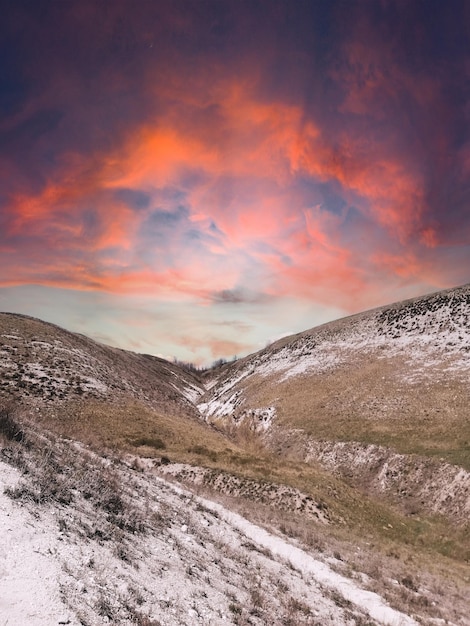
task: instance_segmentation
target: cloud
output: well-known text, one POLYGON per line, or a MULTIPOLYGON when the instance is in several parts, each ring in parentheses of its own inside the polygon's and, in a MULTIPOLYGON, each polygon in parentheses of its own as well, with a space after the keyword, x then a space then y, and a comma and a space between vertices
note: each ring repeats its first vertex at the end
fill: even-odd
POLYGON ((182 343, 186 349, 189 349, 195 356, 201 349, 208 353, 213 360, 222 355, 226 358, 230 358, 244 354, 252 348, 251 343, 207 335, 201 337, 183 336, 177 340, 182 343))
POLYGON ((268 295, 245 288, 235 288, 233 289, 226 289, 212 293, 211 295, 211 299, 214 303, 225 304, 235 304, 254 303, 267 302, 270 298, 268 295))
MULTIPOLYGON (((363 270, 355 257, 358 251, 341 243, 344 238, 342 231, 351 200, 368 220, 389 230, 391 237, 404 244, 419 230, 424 245, 433 245, 433 227, 422 225, 423 183, 397 159, 385 155, 378 144, 345 131, 342 142, 331 140, 297 105, 261 101, 252 85, 224 79, 199 98, 197 90, 187 95, 177 90, 181 110, 161 112, 156 120, 136 127, 120 145, 91 157, 92 168, 86 158, 72 157, 38 195, 15 194, 9 206, 5 241, 22 241, 25 236, 29 239, 31 256, 43 254, 41 272, 17 268, 17 281, 43 281, 47 284, 132 293, 149 290, 162 297, 166 290, 200 296, 202 302, 210 292, 233 298, 239 296, 254 276, 266 293, 338 299, 343 303, 365 286, 363 270), (328 197, 333 194, 343 198, 341 213, 328 210, 328 197), (185 114, 210 108, 217 112, 208 125, 205 116, 185 114), (300 184, 308 178, 311 187, 300 184)), ((390 264, 377 264, 383 270, 391 269, 390 264)))
POLYGON ((86 0, 79 3, 53 3, 41 9, 18 1, 3 19, 0 32, 7 54, 0 70, 0 235, 1 285, 39 284, 78 290, 189 303, 208 311, 263 306, 281 297, 301 308, 301 301, 347 311, 384 302, 410 289, 463 281, 470 260, 468 206, 469 140, 468 109, 465 87, 470 65, 465 27, 468 8, 457 2, 453 11, 437 2, 428 10, 422 3, 352 2, 346 11, 342 3, 268 2, 139 3, 130 12, 128 2, 98 3, 86 0))

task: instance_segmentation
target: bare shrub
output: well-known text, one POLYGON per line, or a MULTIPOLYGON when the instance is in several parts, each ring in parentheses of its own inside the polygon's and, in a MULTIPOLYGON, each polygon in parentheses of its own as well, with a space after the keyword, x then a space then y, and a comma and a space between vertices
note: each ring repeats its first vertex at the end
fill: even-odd
POLYGON ((96 603, 95 608, 99 615, 103 617, 112 622, 115 622, 116 617, 117 617, 115 608, 111 602, 110 598, 103 593, 101 593, 96 603))
POLYGON ((145 615, 135 612, 133 616, 133 623, 137 626, 161 626, 161 622, 157 620, 152 619, 149 617, 145 615))
POLYGON ((134 446, 138 447, 142 446, 151 447, 155 449, 166 449, 166 444, 161 438, 157 437, 143 436, 133 440, 132 442, 134 446))
POLYGON ((23 442, 25 435, 23 428, 16 418, 14 409, 11 406, 8 405, 0 407, 0 436, 10 441, 23 442))
POLYGON ((343 608, 351 609, 352 607, 352 603, 347 599, 338 591, 334 589, 330 591, 328 595, 330 595, 331 598, 336 605, 343 608))
POLYGON ((250 597, 251 603, 250 614, 257 617, 261 617, 266 604, 266 600, 262 591, 259 586, 254 586, 250 591, 250 597))
POLYGON ((407 576, 403 577, 401 581, 404 586, 410 590, 416 592, 418 592, 418 587, 410 575, 405 575, 407 576))
POLYGON ((230 612, 231 612, 235 615, 241 615, 242 611, 242 609, 240 605, 233 602, 231 603, 230 603, 228 609, 229 607, 230 612))
POLYGON ((293 596, 289 596, 282 601, 285 607, 282 623, 283 626, 300 626, 300 624, 308 624, 313 626, 317 624, 317 622, 312 622, 310 608, 307 604, 293 596))
POLYGON ((217 461, 217 454, 218 453, 213 450, 209 449, 205 446, 201 445, 196 445, 189 448, 188 447, 188 452, 193 453, 199 455, 205 456, 214 462, 217 461))

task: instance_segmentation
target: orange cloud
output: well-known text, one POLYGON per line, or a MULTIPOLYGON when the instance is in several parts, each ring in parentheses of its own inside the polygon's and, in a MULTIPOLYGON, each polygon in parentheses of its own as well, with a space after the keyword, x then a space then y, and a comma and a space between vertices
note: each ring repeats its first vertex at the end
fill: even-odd
MULTIPOLYGON (((235 82, 213 90, 214 105, 218 111, 212 127, 192 127, 171 113, 154 126, 147 127, 132 137, 121 153, 109 161, 109 171, 104 172, 105 186, 156 186, 177 183, 187 170, 201 170, 207 181, 194 190, 195 209, 208 210, 234 229, 237 223, 242 233, 268 227, 277 214, 262 214, 255 205, 261 200, 255 190, 253 198, 245 200, 245 210, 233 210, 233 196, 229 195, 228 208, 214 190, 214 181, 227 177, 235 179, 236 195, 247 186, 249 180, 266 181, 279 192, 299 174, 306 174, 322 181, 338 181, 346 191, 353 191, 366 201, 369 216, 385 226, 403 241, 420 230, 424 208, 424 182, 400 157, 387 155, 382 146, 345 132, 333 145, 311 120, 305 122, 302 109, 298 106, 257 101, 246 86, 235 82)), ((201 103, 190 97, 189 106, 202 108, 210 105, 210 94, 201 103)), ((284 219, 290 211, 284 207, 284 219)))
MULTIPOLYGON (((348 294, 356 294, 364 284, 364 274, 353 257, 357 252, 340 243, 342 220, 317 206, 312 206, 295 191, 298 177, 339 184, 344 194, 352 193, 361 198, 360 209, 403 241, 420 230, 423 213, 423 182, 397 159, 382 153, 379 146, 345 133, 333 143, 298 106, 276 102, 265 102, 256 97, 249 82, 219 82, 203 96, 198 93, 178 93, 178 108, 165 110, 153 122, 131 130, 121 145, 108 153, 90 157, 93 165, 70 157, 59 178, 49 183, 38 196, 16 195, 9 209, 12 216, 10 234, 32 233, 44 246, 56 247, 57 257, 37 271, 17 268, 18 280, 122 293, 187 293, 205 300, 212 290, 223 290, 254 279, 271 293, 288 293, 303 296, 331 293, 330 302, 338 298, 333 292, 341 288, 348 294), (157 244, 142 239, 142 232, 153 208, 135 211, 113 193, 122 188, 143 190, 151 197, 160 188, 175 188, 183 192, 188 211, 187 224, 175 225, 168 239, 157 244), (196 239, 192 243, 186 234, 193 227, 196 239), (213 116, 200 115, 208 109, 213 109, 213 116), (87 223, 90 206, 92 211, 91 225, 87 223), (211 233, 214 222, 220 234, 211 233)), ((422 240, 428 245, 433 245, 432 231, 423 229, 422 240)))
POLYGON ((202 287, 196 287, 195 281, 191 281, 179 271, 168 270, 163 272, 151 271, 129 271, 128 269, 109 266, 98 272, 91 264, 83 265, 66 262, 62 265, 43 265, 37 268, 18 268, 16 272, 12 271, 13 276, 6 279, 0 279, 0 287, 18 286, 24 284, 40 284, 46 286, 72 289, 82 291, 101 291, 119 294, 154 294, 161 298, 178 299, 178 295, 208 299, 208 290, 202 287))
POLYGON ((318 207, 304 211, 306 226, 305 230, 293 234, 286 243, 284 250, 292 261, 287 267, 279 258, 271 257, 269 261, 272 272, 272 290, 279 295, 290 295, 335 304, 347 310, 354 309, 358 292, 364 289, 366 278, 364 271, 354 257, 352 251, 339 244, 336 234, 341 226, 339 218, 318 207))
POLYGON ((346 135, 339 141, 337 146, 329 146, 323 138, 312 137, 307 134, 302 140, 297 143, 293 162, 297 171, 304 171, 320 180, 334 180, 340 183, 346 191, 353 191, 368 202, 367 208, 363 207, 373 219, 389 228, 391 232, 403 240, 416 232, 422 222, 424 203, 423 199, 424 191, 423 181, 415 174, 407 170, 406 165, 398 157, 394 158, 382 154, 379 146, 346 135))
POLYGON ((177 182, 186 169, 200 170, 213 177, 245 177, 265 178, 278 183, 286 182, 290 167, 289 155, 301 129, 302 111, 298 106, 260 102, 250 95, 245 85, 235 82, 225 82, 211 89, 201 100, 179 93, 179 98, 189 110, 180 107, 179 113, 169 112, 132 134, 124 145, 114 154, 107 157, 101 174, 103 185, 107 187, 156 187, 177 182), (204 123, 192 125, 183 116, 193 114, 213 106, 215 116, 203 119, 204 123))
MULTIPOLYGON (((214 359, 218 358, 222 355, 228 355, 235 356, 244 354, 253 349, 253 344, 234 340, 227 338, 219 338, 211 336, 204 336, 200 337, 194 336, 178 336, 178 343, 182 344, 186 349, 195 354, 201 351, 207 352, 214 359)), ((199 357, 197 362, 204 363, 204 357, 199 357)))

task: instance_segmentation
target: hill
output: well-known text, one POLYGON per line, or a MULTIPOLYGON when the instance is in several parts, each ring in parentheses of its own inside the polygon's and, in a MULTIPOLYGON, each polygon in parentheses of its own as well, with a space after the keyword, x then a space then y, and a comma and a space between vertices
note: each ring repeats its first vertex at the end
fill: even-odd
MULTIPOLYGON (((200 374, 158 358, 115 349, 33 318, 12 314, 0 314, 0 421, 14 416, 15 427, 0 428, 0 461, 19 467, 26 485, 11 490, 12 498, 34 515, 53 515, 60 511, 59 529, 69 528, 70 550, 77 552, 77 537, 90 532, 76 521, 85 516, 88 530, 96 523, 88 507, 95 497, 87 486, 97 480, 106 493, 106 482, 95 477, 103 470, 114 490, 110 500, 96 505, 112 538, 106 550, 96 548, 107 563, 130 542, 121 532, 131 532, 112 502, 131 508, 133 521, 141 519, 143 502, 160 502, 167 529, 173 514, 180 517, 177 491, 168 481, 177 481, 206 501, 186 499, 200 544, 209 518, 199 519, 202 508, 221 503, 220 515, 231 518, 237 512, 256 526, 256 542, 248 532, 241 544, 262 555, 284 543, 320 560, 339 575, 383 598, 372 602, 369 618, 357 592, 332 596, 339 612, 327 601, 319 623, 352 624, 395 623, 396 618, 424 624, 466 624, 464 596, 469 592, 470 428, 468 420, 470 352, 470 285, 357 314, 280 340, 257 353, 200 374), (377 607, 384 599, 406 617, 384 618, 377 607), (278 538, 257 541, 265 530, 278 538), (90 465, 90 477, 79 468, 90 465)), ((258 591, 248 588, 249 602, 227 602, 221 585, 215 603, 203 601, 206 616, 226 615, 229 623, 317 624, 311 600, 267 601, 268 578, 278 566, 265 560, 258 566, 258 591)), ((188 599, 168 617, 153 605, 154 621, 136 621, 139 610, 128 611, 108 584, 106 599, 113 624, 199 624, 188 599)), ((173 545, 182 564, 170 583, 184 589, 186 576, 196 576, 198 558, 210 568, 199 552, 187 553, 185 531, 164 531, 162 543, 173 545), (195 561, 187 572, 185 558, 195 561)), ((82 623, 99 624, 106 613, 103 602, 100 609, 86 605, 82 623)), ((78 557, 68 583, 75 587, 86 566, 78 557)), ((146 579, 133 582, 142 586, 142 602, 150 608, 152 592, 146 579)), ((151 548, 144 542, 130 560, 140 562, 151 548)), ((214 569, 213 574, 229 588, 234 578, 214 569)), ((68 589, 68 602, 78 616, 80 601, 68 589)), ((247 563, 250 557, 238 549, 229 557, 247 563)), ((211 546, 211 560, 228 548, 211 546)), ((205 582, 191 589, 211 596, 205 582)), ((12 475, 0 463, 7 487, 12 475)), ((214 533, 239 533, 222 526, 214 533)), ((279 582, 299 589, 300 581, 279 582)), ((143 568, 156 576, 152 562, 143 568)), ((322 590, 313 603, 320 606, 322 590)), ((226 562, 227 572, 237 566, 226 562)), ((100 564, 103 578, 107 568, 100 564)))
POLYGON ((277 457, 319 465, 343 477, 366 493, 384 496, 408 514, 437 513, 465 524, 470 514, 470 422, 467 415, 470 402, 470 289, 468 285, 383 307, 326 324, 278 341, 259 352, 227 366, 210 381, 209 389, 197 405, 206 422, 223 426, 229 434, 247 430, 256 433, 277 457))
POLYGON ((191 372, 172 363, 156 357, 138 354, 106 346, 81 335, 69 332, 57 326, 27 316, 3 313, 0 316, 0 399, 21 406, 24 411, 57 432, 78 438, 89 443, 126 448, 163 450, 167 447, 185 450, 192 445, 202 444, 208 440, 215 449, 226 446, 226 440, 207 425, 202 423, 194 401, 204 390, 198 378, 191 372))
POLYGON ((263 432, 272 428, 299 429, 316 439, 364 442, 390 446, 400 452, 442 457, 470 468, 470 424, 467 418, 470 401, 470 285, 384 307, 339 320, 278 341, 259 352, 226 366, 211 383, 209 391, 199 400, 198 407, 208 422, 239 424, 249 418, 263 432))

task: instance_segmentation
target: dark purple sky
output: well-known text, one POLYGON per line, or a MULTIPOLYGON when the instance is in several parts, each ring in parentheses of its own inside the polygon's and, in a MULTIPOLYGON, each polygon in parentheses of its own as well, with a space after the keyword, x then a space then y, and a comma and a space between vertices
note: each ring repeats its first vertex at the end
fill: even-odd
POLYGON ((470 3, 463 1, 250 0, 246 1, 14 0, 0 3, 0 309, 35 315, 119 346, 202 363, 257 349, 270 340, 354 311, 470 281, 470 217, 469 194, 470 154, 470 3))

